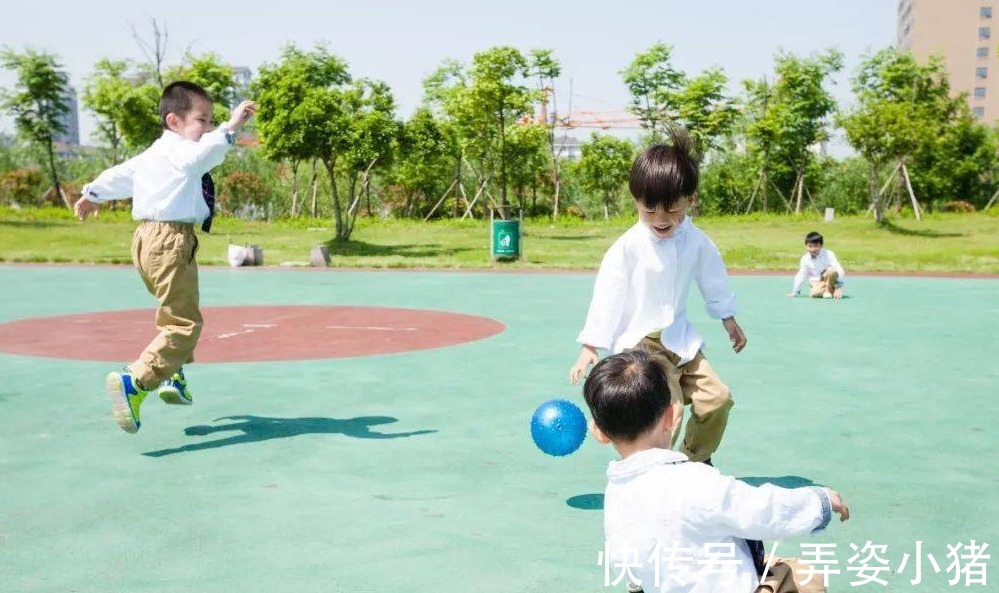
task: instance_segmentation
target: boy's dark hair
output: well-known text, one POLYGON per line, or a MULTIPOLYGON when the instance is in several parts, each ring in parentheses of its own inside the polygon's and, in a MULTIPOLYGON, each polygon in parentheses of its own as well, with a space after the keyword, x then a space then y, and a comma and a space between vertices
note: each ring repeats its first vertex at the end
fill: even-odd
POLYGON ((167 85, 162 92, 159 107, 162 128, 167 129, 166 117, 170 112, 181 117, 185 116, 193 106, 193 96, 199 96, 211 103, 212 99, 205 89, 196 83, 185 81, 177 81, 167 85))
POLYGON ((633 197, 647 207, 654 209, 661 206, 667 209, 673 206, 680 198, 692 196, 697 191, 699 175, 699 167, 693 141, 688 132, 683 127, 674 127, 668 131, 670 142, 666 144, 655 144, 644 151, 635 161, 630 173, 629 188, 633 197))
POLYGON ((671 398, 665 370, 653 361, 648 352, 641 350, 632 350, 605 358, 597 364, 587 378, 584 385, 584 396, 595 424, 610 440, 630 442, 635 440, 659 422, 671 403, 671 398))
POLYGON ((824 240, 822 235, 818 232, 812 231, 806 235, 805 240, 805 245, 809 244, 816 243, 820 245, 824 245, 824 240))

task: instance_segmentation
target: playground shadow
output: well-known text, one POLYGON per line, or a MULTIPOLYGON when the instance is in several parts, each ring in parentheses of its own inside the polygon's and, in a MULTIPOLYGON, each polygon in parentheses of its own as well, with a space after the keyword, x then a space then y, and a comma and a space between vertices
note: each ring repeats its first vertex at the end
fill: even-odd
POLYGON ((415 244, 381 245, 354 240, 344 241, 330 240, 325 243, 331 256, 366 256, 371 257, 376 256, 427 257, 452 256, 462 252, 473 250, 467 247, 447 246, 432 244, 415 244))
POLYGON ((232 422, 222 425, 198 425, 185 428, 184 433, 189 436, 204 436, 215 433, 235 431, 239 433, 224 438, 185 445, 179 447, 146 452, 142 454, 149 457, 161 457, 175 454, 199 451, 228 446, 310 434, 338 434, 354 438, 367 439, 396 439, 435 433, 437 430, 422 430, 406 432, 386 433, 375 431, 371 427, 398 422, 396 418, 385 416, 369 416, 344 419, 315 417, 307 418, 276 418, 245 415, 217 418, 215 422, 226 420, 232 422))
POLYGON ((905 236, 910 236, 928 238, 951 238, 965 236, 961 233, 953 233, 941 232, 927 229, 917 230, 904 228, 897 225, 890 221, 886 220, 879 225, 890 233, 905 236))
MULTIPOLYGON (((742 477, 737 479, 749 485, 756 487, 766 484, 771 484, 785 488, 797 488, 820 485, 810 479, 799 476, 782 476, 778 477, 742 477)), ((569 497, 565 502, 570 507, 581 510, 604 510, 604 493, 589 493, 569 497)))
POLYGON ((808 478, 790 475, 792 476, 768 477, 741 477, 737 479, 752 486, 757 487, 766 484, 770 484, 789 489, 820 485, 808 478))
POLYGON ((602 510, 604 507, 604 493, 590 493, 573 496, 569 498, 565 501, 568 506, 582 510, 602 510))

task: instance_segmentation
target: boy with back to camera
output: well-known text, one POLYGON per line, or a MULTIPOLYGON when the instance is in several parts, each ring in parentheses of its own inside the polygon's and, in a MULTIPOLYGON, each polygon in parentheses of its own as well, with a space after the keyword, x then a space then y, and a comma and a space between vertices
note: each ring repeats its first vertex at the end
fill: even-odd
POLYGON ((788 593, 799 591, 789 563, 774 563, 762 580, 756 567, 746 540, 775 539, 820 532, 829 524, 833 511, 845 522, 850 512, 837 492, 823 487, 788 489, 766 484, 756 488, 671 450, 672 435, 682 416, 682 406, 670 395, 666 373, 647 351, 633 350, 605 358, 597 364, 584 383, 584 397, 591 413, 591 431, 600 442, 613 444, 621 459, 609 463, 604 503, 605 566, 629 566, 629 590, 665 593, 788 593))

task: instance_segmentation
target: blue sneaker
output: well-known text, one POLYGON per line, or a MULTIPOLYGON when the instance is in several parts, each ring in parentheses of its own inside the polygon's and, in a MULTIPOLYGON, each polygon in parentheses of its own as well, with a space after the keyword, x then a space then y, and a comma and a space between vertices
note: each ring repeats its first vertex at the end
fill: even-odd
POLYGON ((182 369, 178 369, 178 371, 169 379, 163 382, 159 388, 159 397, 166 403, 172 405, 193 405, 193 396, 188 389, 186 379, 182 369))
POLYGON ((110 372, 106 377, 106 388, 112 399, 114 417, 119 426, 128 433, 136 433, 141 426, 140 417, 140 406, 150 391, 140 388, 130 373, 126 372, 110 372))

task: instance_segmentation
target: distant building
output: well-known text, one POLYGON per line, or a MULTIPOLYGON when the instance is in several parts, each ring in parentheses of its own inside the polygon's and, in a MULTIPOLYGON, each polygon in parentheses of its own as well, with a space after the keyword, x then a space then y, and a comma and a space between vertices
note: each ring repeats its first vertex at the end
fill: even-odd
POLYGON ((555 153, 564 159, 571 161, 578 161, 581 157, 581 142, 576 138, 565 134, 554 138, 554 145, 555 153))
POLYGON ((66 130, 62 133, 57 134, 52 138, 56 143, 69 146, 76 146, 80 145, 80 132, 77 94, 75 90, 72 86, 67 86, 64 97, 69 108, 67 112, 63 114, 60 120, 66 130))
POLYGON ((923 63, 932 55, 942 56, 953 93, 966 92, 969 104, 976 118, 989 122, 999 121, 999 61, 996 44, 992 37, 993 12, 999 4, 996 0, 900 0, 898 4, 897 45, 899 50, 910 52, 923 63))
POLYGON ((241 66, 232 66, 233 76, 233 80, 235 88, 235 99, 236 103, 245 100, 249 95, 249 87, 252 80, 252 72, 249 67, 241 66))

